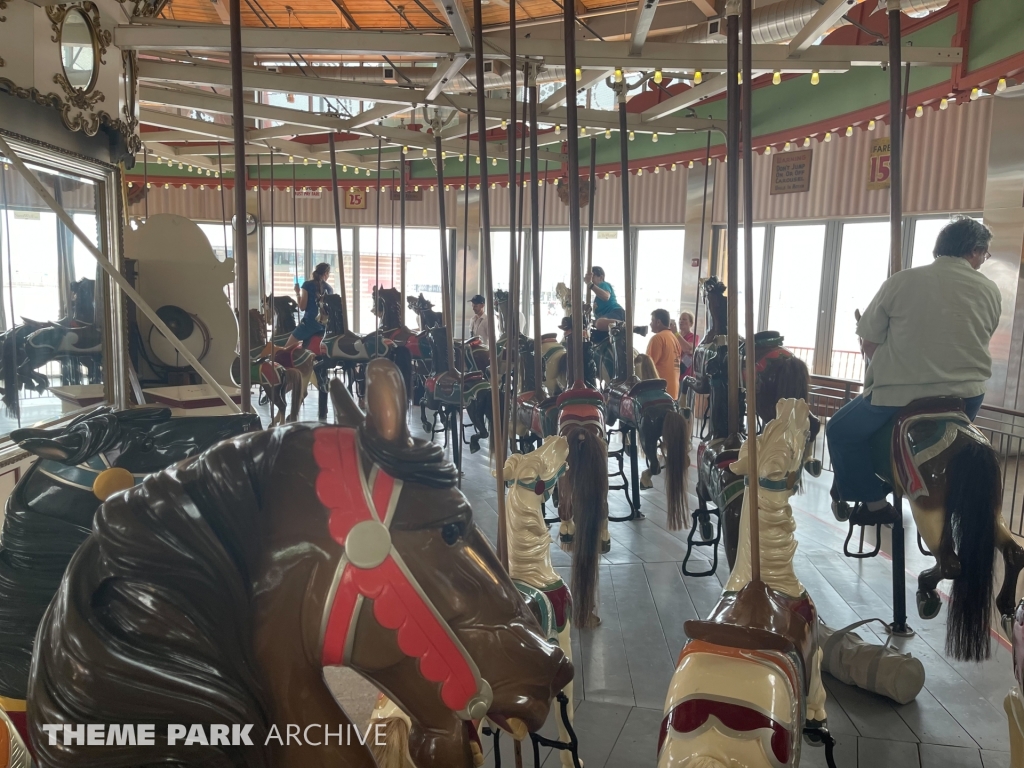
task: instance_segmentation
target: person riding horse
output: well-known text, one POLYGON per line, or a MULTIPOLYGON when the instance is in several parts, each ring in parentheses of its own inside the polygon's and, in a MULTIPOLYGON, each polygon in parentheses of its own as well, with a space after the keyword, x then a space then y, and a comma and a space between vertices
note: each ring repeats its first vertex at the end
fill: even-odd
POLYGON ((992 365, 988 346, 999 322, 1002 299, 997 285, 978 271, 988 258, 992 233, 985 225, 965 216, 941 229, 933 251, 933 264, 900 272, 885 281, 862 315, 856 328, 869 363, 863 393, 840 409, 827 423, 826 434, 835 474, 832 508, 837 517, 859 524, 892 523, 901 516, 886 499, 886 487, 873 470, 870 446, 871 436, 886 425, 894 414, 917 398, 950 396, 963 398, 967 416, 973 421, 981 406, 992 365))
POLYGON ((320 263, 315 267, 311 279, 302 284, 301 288, 296 286, 297 303, 303 314, 298 326, 292 333, 285 346, 290 347, 301 341, 304 346, 308 346, 312 339, 318 336, 322 338, 326 334, 325 319, 321 315, 320 303, 325 294, 330 294, 334 292, 329 282, 331 267, 329 263, 320 263))

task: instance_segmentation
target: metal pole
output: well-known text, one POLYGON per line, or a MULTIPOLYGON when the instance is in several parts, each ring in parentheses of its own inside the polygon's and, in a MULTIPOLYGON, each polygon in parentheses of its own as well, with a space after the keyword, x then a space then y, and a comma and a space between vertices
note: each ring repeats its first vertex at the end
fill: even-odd
POLYGON ((535 69, 531 66, 528 94, 529 100, 529 122, 531 169, 530 194, 532 282, 533 296, 534 356, 535 398, 538 403, 544 400, 541 319, 540 230, 539 190, 540 176, 537 134, 537 110, 538 94, 535 69))
MULTIPOLYGON (((743 0, 742 19, 742 86, 741 90, 743 143, 742 147, 743 183, 744 266, 745 270, 745 337, 747 341, 745 360, 747 386, 746 391, 747 421, 747 447, 750 470, 748 474, 749 478, 758 478, 758 461, 756 400, 754 338, 754 303, 752 225, 753 211, 752 144, 752 0, 743 0)), ((759 522, 759 483, 755 481, 747 484, 748 516, 749 521, 751 581, 761 581, 759 522)))
MULTIPOLYGON (((484 87, 484 59, 482 10, 482 0, 474 0, 474 45, 478 123, 478 141, 481 165, 480 178, 480 200, 482 229, 481 260, 485 281, 485 295, 489 297, 491 314, 488 331, 489 358, 491 374, 492 430, 498 432, 502 423, 500 390, 496 381, 498 369, 495 330, 495 316, 493 302, 493 281, 491 257, 491 236, 489 198, 486 116, 486 100, 484 87)), ((505 458, 505 436, 501 434, 491 435, 491 444, 495 462, 494 469, 497 490, 498 534, 498 556, 504 567, 508 569, 508 554, 505 505, 504 466, 505 458)))
POLYGON ((575 11, 573 2, 564 2, 563 7, 563 32, 565 48, 565 55, 568 161, 567 177, 569 204, 571 272, 572 329, 573 351, 573 387, 584 387, 582 296, 582 271, 580 239, 579 180, 578 139, 579 135, 576 96, 575 11))
POLYGON ((888 0, 890 99, 890 238, 890 275, 897 273, 902 268, 902 180, 903 110, 901 94, 902 84, 900 2, 899 0, 888 0))
POLYGON ((595 213, 596 179, 596 153, 597 141, 596 136, 592 136, 590 142, 589 194, 588 213, 587 273, 591 272, 593 265, 593 244, 595 213))
MULTIPOLYGON (((236 303, 238 319, 240 359, 247 360, 250 341, 249 314, 249 283, 247 241, 247 225, 245 185, 246 177, 244 105, 243 90, 240 0, 230 0, 229 6, 230 26, 230 56, 235 168, 235 202, 234 263, 236 274, 236 303)), ((243 363, 240 367, 241 411, 248 414, 251 410, 251 391, 250 366, 243 363)))
MULTIPOLYGON (((449 368, 455 369, 453 336, 454 330, 454 315, 452 311, 451 287, 449 274, 448 233, 446 222, 446 208, 444 175, 442 153, 441 124, 440 119, 435 119, 433 126, 435 141, 435 161, 436 165, 439 212, 440 242, 442 288, 442 309, 446 331, 446 349, 449 368)), ((462 439, 456 435, 456 439, 462 439)))
POLYGON ((739 369, 738 303, 737 298, 738 276, 739 150, 740 126, 739 51, 739 24, 740 0, 727 0, 726 6, 727 20, 727 255, 727 294, 728 396, 728 428, 730 437, 738 435, 740 430, 739 397, 740 380, 739 369))
POLYGON ((406 194, 410 176, 407 162, 404 156, 401 162, 400 205, 400 326, 405 327, 406 297, 406 194))
POLYGON ((623 80, 618 91, 618 105, 620 148, 620 169, 621 183, 623 244, 626 332, 624 333, 626 352, 627 370, 623 373, 626 378, 630 378, 629 368, 633 359, 633 334, 632 329, 634 324, 633 311, 633 276, 631 266, 630 229, 630 200, 628 156, 628 134, 626 104, 627 86, 623 80))
POLYGON ((342 332, 344 334, 349 332, 348 319, 346 280, 344 265, 342 239, 340 223, 340 190, 338 182, 335 138, 333 131, 329 134, 329 141, 332 187, 334 192, 333 197, 334 218, 339 279, 339 293, 342 305, 342 319, 343 323, 342 332))

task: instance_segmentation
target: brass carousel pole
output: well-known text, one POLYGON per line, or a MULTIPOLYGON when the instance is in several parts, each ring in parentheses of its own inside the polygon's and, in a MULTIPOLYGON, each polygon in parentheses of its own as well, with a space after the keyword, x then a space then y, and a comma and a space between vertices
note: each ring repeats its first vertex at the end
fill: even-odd
POLYGON ((740 0, 726 0, 727 26, 727 269, 727 296, 728 402, 728 433, 734 439, 740 432, 740 387, 738 322, 739 318, 737 292, 739 275, 738 264, 739 162, 740 119, 739 58, 739 26, 740 0))
POLYGON ((406 317, 406 201, 407 187, 411 179, 411 170, 404 156, 401 161, 400 188, 400 314, 400 326, 404 328, 406 317))
MULTIPOLYGON (((745 336, 747 343, 745 360, 747 388, 746 393, 747 419, 747 446, 750 470, 749 477, 758 477, 758 461, 755 371, 754 336, 754 298, 752 228, 753 210, 752 151, 752 0, 743 0, 742 17, 742 84, 741 88, 743 145, 742 150, 743 180, 743 205, 745 300, 745 336)), ((761 575, 759 525, 759 482, 754 482, 747 485, 748 514, 750 535, 751 581, 760 581, 761 575)))
MULTIPOLYGON (((234 262, 236 277, 236 303, 239 334, 239 351, 246 360, 250 343, 249 312, 249 285, 247 239, 245 140, 240 0, 230 0, 229 9, 230 31, 230 57, 233 124, 234 132, 235 183, 234 187, 235 205, 234 262)), ((251 412, 251 390, 250 365, 240 365, 240 406, 243 413, 251 412)))
MULTIPOLYGON (((439 215, 442 289, 442 309, 446 331, 446 354, 450 369, 455 369, 453 334, 454 330, 454 315, 452 309, 448 248, 448 234, 446 222, 446 211, 445 188, 442 153, 441 122, 438 115, 432 123, 435 141, 435 161, 437 176, 439 215)), ((459 376, 463 375, 462 368, 465 366, 459 366, 459 376)), ((461 439, 457 432, 453 439, 461 439)))
POLYGON ((501 410, 500 389, 497 385, 498 370, 491 256, 491 237, 488 170, 485 83, 484 74, 482 4, 481 0, 474 0, 474 45, 480 167, 480 208, 482 235, 480 253, 485 285, 485 296, 489 297, 490 319, 488 326, 489 365, 491 373, 492 430, 491 443, 494 458, 497 493, 498 533, 498 556, 504 567, 508 569, 508 555, 505 504, 504 468, 506 440, 502 432, 503 420, 501 410))
POLYGON ((576 97, 575 12, 573 2, 563 2, 563 33, 565 48, 565 57, 568 161, 567 178, 569 206, 571 270, 572 332, 572 365, 573 387, 585 387, 583 351, 582 286, 582 271, 580 239, 579 180, 578 138, 579 134, 576 97))
POLYGON ((630 378, 628 368, 632 363, 634 353, 633 328, 634 323, 633 288, 633 273, 631 265, 630 220, 630 195, 627 114, 626 110, 627 82, 623 79, 618 90, 618 107, 620 146, 620 165, 622 212, 623 251, 626 329, 624 334, 627 366, 624 376, 630 378))
POLYGON ((593 265, 593 244, 595 213, 596 179, 596 156, 597 140, 596 136, 591 136, 590 147, 588 221, 587 238, 588 236, 587 251, 587 272, 591 272, 593 265))
POLYGON ((529 72, 529 131, 531 166, 530 195, 531 253, 533 302, 535 400, 538 404, 544 401, 546 395, 543 384, 543 360, 541 323, 540 226, 539 193, 540 173, 537 134, 537 109, 538 93, 535 68, 531 65, 529 72))
MULTIPOLYGON (((338 266, 337 264, 339 291, 342 307, 341 317, 342 321, 342 333, 347 333, 349 329, 348 323, 346 281, 344 266, 341 229, 340 198, 341 193, 338 182, 335 137, 332 130, 329 134, 330 161, 333 195, 334 219, 338 266)), ((293 197, 296 188, 293 186, 293 197)))

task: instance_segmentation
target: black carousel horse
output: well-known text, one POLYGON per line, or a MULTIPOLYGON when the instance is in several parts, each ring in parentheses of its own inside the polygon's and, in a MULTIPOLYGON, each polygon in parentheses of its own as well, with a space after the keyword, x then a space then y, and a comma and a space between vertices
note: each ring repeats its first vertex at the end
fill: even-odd
MULTIPOLYGON (((728 428, 728 366, 726 285, 713 276, 702 282, 708 325, 704 337, 694 350, 692 375, 684 377, 682 391, 709 396, 697 458, 698 474, 696 493, 699 505, 694 512, 683 569, 689 575, 711 575, 717 567, 717 545, 724 534, 727 561, 731 569, 735 561, 743 493, 743 479, 728 469, 737 459, 744 435, 730 435, 728 428), (685 570, 694 547, 709 547, 712 551, 712 564, 709 571, 698 573, 685 570), (719 524, 716 528, 711 516, 717 517, 719 524), (715 509, 709 509, 708 502, 715 504, 715 509)), ((810 382, 807 365, 783 346, 783 337, 775 331, 765 331, 754 336, 756 362, 757 416, 762 424, 774 419, 777 401, 784 398, 808 399, 810 382)), ((745 343, 740 339, 740 370, 744 372, 745 343)), ((812 440, 817 434, 820 423, 811 416, 812 440)), ((741 378, 740 413, 745 413, 743 388, 745 381, 741 378)))
MULTIPOLYGON (((18 429, 10 436, 20 447, 39 457, 17 483, 7 503, 0 553, 0 697, 17 701, 25 699, 34 640, 41 618, 56 592, 71 558, 92 530, 94 516, 107 494, 141 482, 144 476, 164 469, 178 461, 199 454, 224 439, 261 429, 257 415, 243 415, 173 418, 169 409, 145 408, 123 411, 102 407, 80 416, 61 429, 18 429)), ((17 723, 18 711, 8 713, 17 723)))

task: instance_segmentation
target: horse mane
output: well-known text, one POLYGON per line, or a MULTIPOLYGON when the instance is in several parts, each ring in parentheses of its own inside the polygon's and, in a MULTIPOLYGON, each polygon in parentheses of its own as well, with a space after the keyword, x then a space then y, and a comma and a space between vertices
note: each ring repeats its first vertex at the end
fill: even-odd
POLYGON ((413 438, 398 451, 393 444, 360 424, 358 430, 362 450, 387 473, 397 479, 439 489, 455 487, 457 480, 457 468, 445 456, 442 446, 429 441, 413 438))
POLYGON ((325 294, 322 299, 323 305, 327 309, 328 319, 326 327, 329 334, 337 334, 342 333, 345 326, 345 319, 342 310, 341 298, 339 294, 325 294))
POLYGON ((771 408, 773 419, 775 406, 779 399, 788 398, 809 400, 810 376, 806 363, 796 356, 781 356, 769 363, 757 378, 757 402, 765 402, 771 408))
MULTIPOLYGON (((92 535, 79 550, 41 626, 30 683, 33 739, 42 762, 52 766, 162 765, 181 762, 181 749, 160 742, 136 755, 133 747, 98 749, 78 746, 50 746, 36 723, 80 722, 85 711, 112 723, 154 722, 160 735, 166 723, 252 723, 251 741, 263 745, 268 728, 268 707, 258 674, 252 635, 253 580, 251 571, 266 531, 266 512, 262 509, 263 484, 289 436, 312 427, 294 426, 249 434, 223 442, 194 459, 145 478, 143 484, 109 499, 97 512, 92 535)), ((189 763, 216 766, 266 767, 269 756, 259 748, 192 747, 189 763)))
POLYGON ((154 425, 171 419, 171 410, 166 408, 146 408, 117 412, 105 406, 73 419, 64 429, 45 430, 29 428, 14 430, 9 437, 24 449, 71 466, 83 463, 100 452, 108 450, 118 444, 132 431, 147 430, 154 425), (71 452, 65 456, 52 455, 46 449, 51 446, 71 452))

